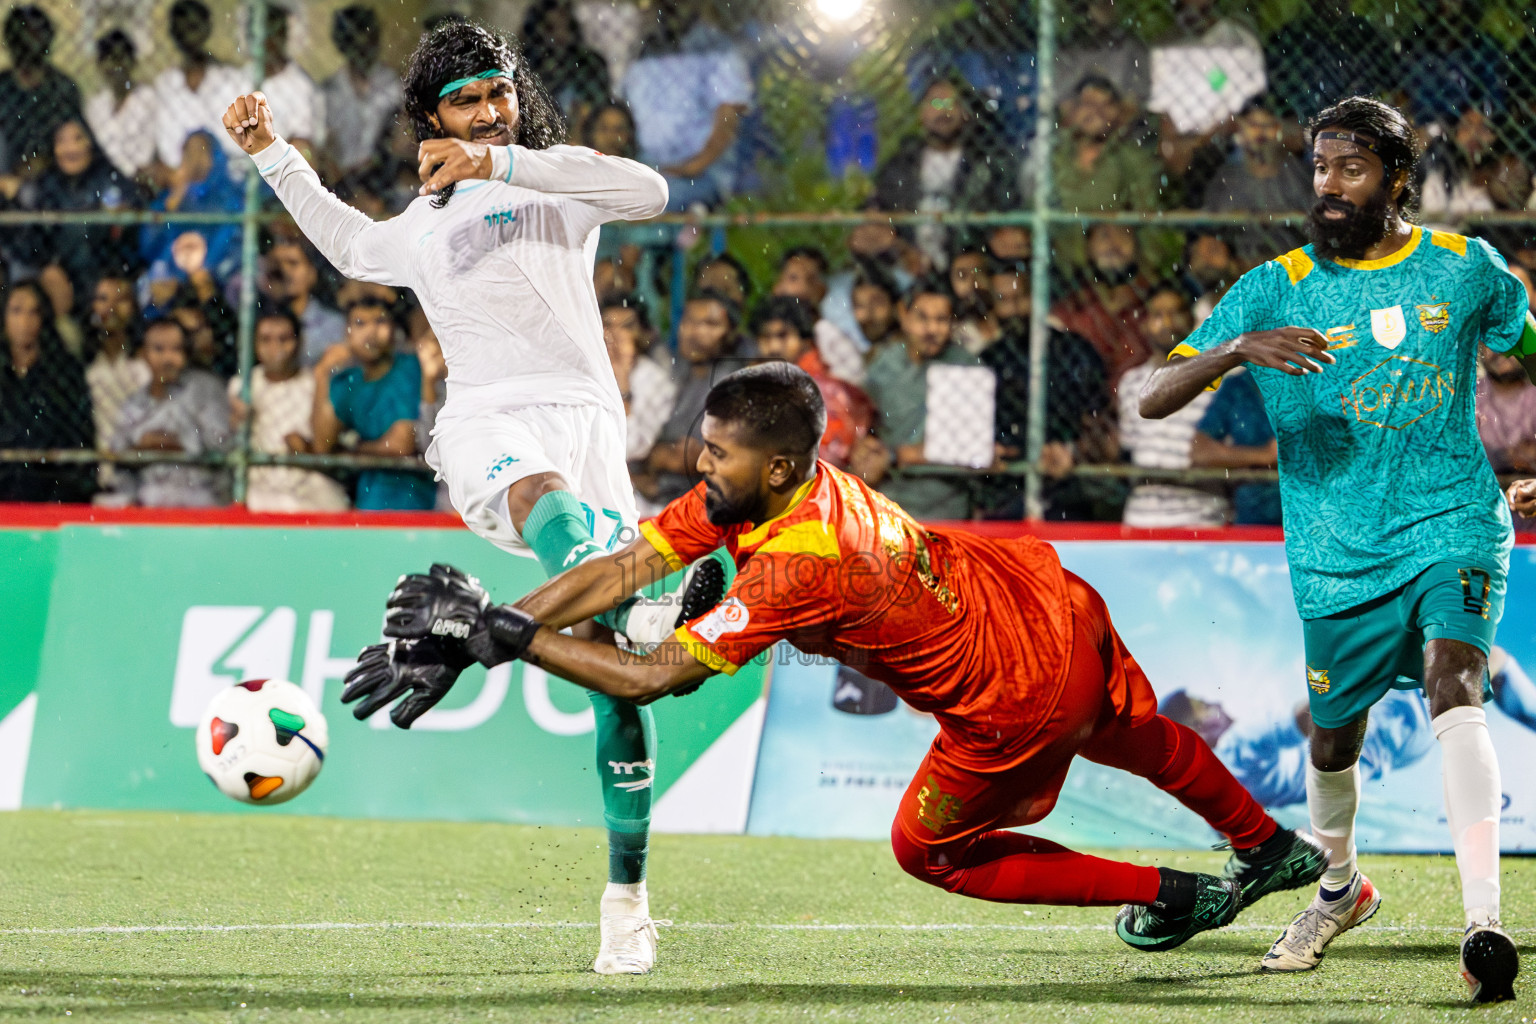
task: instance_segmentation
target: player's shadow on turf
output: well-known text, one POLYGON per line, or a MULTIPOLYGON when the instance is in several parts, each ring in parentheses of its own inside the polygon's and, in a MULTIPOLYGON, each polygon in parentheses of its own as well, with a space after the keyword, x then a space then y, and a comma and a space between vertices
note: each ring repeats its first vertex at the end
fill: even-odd
MULTIPOLYGON (((1328 993, 1305 999, 1289 986, 1251 992, 1223 990, 1190 991, 1197 984, 1250 976, 1244 971, 1149 979, 1131 995, 1122 980, 1102 983, 1068 982, 960 985, 777 983, 736 984, 705 988, 678 987, 660 975, 642 979, 598 979, 589 974, 570 987, 520 991, 464 992, 472 977, 493 985, 499 975, 487 972, 405 972, 346 977, 282 975, 142 973, 69 971, 55 970, 0 972, 0 1017, 20 1009, 32 1015, 62 1011, 66 1006, 106 1018, 134 1019, 152 1013, 233 1012, 244 1002, 246 1010, 379 1011, 439 1013, 494 1010, 538 1012, 553 1004, 572 1014, 613 1010, 615 995, 621 993, 625 1013, 632 1018, 725 1006, 792 1007, 811 1005, 911 1005, 1056 1004, 1086 1007, 1121 1005, 1220 1008, 1241 1004, 1293 1014, 1295 1008, 1315 1007, 1324 1020, 1336 1020, 1337 997, 1328 993), (411 983, 429 977, 464 979, 437 992, 368 991, 411 983), (261 991, 267 983, 283 991, 261 991)), ((1465 1005, 1461 1003, 1402 1001, 1401 1005, 1438 1008, 1465 1005)))
POLYGON ((1399 945, 1341 946, 1328 950, 1326 961, 1366 961, 1395 959, 1402 957, 1421 957, 1429 960, 1440 961, 1445 959, 1458 948, 1454 940, 1445 942, 1421 944, 1407 943, 1399 945))
POLYGON ((1183 985, 1201 983, 1212 980, 1222 980, 1252 977, 1253 970, 1234 971, 1205 973, 1194 975, 1152 976, 1138 976, 1127 980, 1130 984, 1147 985, 1183 985))

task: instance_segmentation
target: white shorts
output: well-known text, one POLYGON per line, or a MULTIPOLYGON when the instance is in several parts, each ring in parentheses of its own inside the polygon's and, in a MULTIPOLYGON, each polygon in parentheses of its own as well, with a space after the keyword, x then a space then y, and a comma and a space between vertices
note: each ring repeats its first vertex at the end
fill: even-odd
POLYGON ((534 554, 509 521, 505 495, 512 483, 540 473, 557 473, 567 481, 586 511, 588 525, 596 542, 613 551, 635 538, 638 519, 625 457, 625 421, 611 411, 596 405, 547 405, 493 412, 477 411, 460 416, 439 416, 425 459, 447 485, 453 507, 475 533, 508 552, 528 557, 534 554))

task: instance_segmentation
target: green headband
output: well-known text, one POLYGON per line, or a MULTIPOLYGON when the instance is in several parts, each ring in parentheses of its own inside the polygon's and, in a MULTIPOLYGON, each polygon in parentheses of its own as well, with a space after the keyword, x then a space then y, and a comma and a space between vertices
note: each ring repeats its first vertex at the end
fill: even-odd
POLYGON ((453 80, 444 85, 439 92, 439 98, 444 97, 473 82, 492 78, 501 77, 513 78, 514 74, 511 70, 497 69, 491 69, 471 76, 453 80))

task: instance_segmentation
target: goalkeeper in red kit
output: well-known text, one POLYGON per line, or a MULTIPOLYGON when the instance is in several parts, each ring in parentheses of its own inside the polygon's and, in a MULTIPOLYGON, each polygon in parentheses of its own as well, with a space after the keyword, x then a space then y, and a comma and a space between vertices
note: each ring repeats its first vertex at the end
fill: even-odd
MULTIPOLYGON (((1200 931, 1221 927, 1267 892, 1312 885, 1326 868, 1326 853, 1306 836, 1280 829, 1195 732, 1158 714, 1151 684, 1117 635, 1101 596, 1062 567, 1052 546, 1031 537, 1003 541, 921 526, 887 498, 816 457, 825 415, 817 386, 803 370, 775 362, 724 377, 708 395, 702 427, 701 484, 640 527, 641 536, 626 548, 558 575, 513 605, 492 605, 474 580, 447 566, 403 579, 390 599, 387 635, 466 637, 463 664, 520 658, 592 690, 640 702, 693 690, 715 673, 730 674, 779 641, 844 662, 889 685, 908 705, 935 716, 941 730, 903 797, 891 833, 897 861, 914 877, 957 893, 998 902, 1090 906, 1123 904, 1116 933, 1141 950, 1172 949, 1200 931), (1051 811, 1074 756, 1140 775, 1193 810, 1230 841, 1234 851, 1221 877, 1091 857, 1009 829, 1038 822, 1051 811), (612 607, 638 588, 724 545, 740 569, 724 600, 645 656, 558 632, 612 607)), ((345 699, 436 701, 450 686, 457 669, 404 677, 378 671, 366 656, 350 677, 345 699)))

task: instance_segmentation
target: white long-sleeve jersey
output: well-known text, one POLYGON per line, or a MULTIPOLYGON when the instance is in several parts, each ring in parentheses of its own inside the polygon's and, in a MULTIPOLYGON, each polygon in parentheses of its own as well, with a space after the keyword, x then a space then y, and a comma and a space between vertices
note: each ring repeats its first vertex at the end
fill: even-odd
POLYGON ((448 368, 446 417, 539 405, 598 404, 625 415, 605 345, 592 276, 599 226, 607 221, 647 219, 663 212, 669 195, 664 178, 637 162, 563 144, 544 150, 507 146, 511 161, 506 180, 462 180, 445 208, 434 208, 430 197, 419 197, 398 217, 379 223, 343 203, 324 187, 303 156, 283 139, 252 157, 301 230, 344 277, 413 289, 439 341, 448 368))

